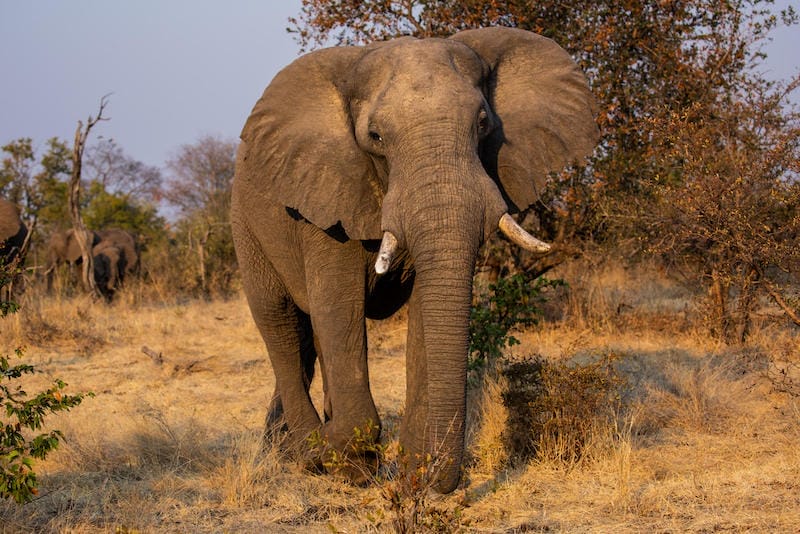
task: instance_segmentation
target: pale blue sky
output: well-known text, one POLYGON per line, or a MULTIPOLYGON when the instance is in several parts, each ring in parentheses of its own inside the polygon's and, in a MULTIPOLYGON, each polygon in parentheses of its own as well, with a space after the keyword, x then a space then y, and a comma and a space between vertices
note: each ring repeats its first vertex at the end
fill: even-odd
MULTIPOLYGON (((0 0, 0 145, 21 137, 31 137, 39 149, 53 135, 72 142, 77 121, 96 113, 102 95, 112 93, 106 115, 112 119, 96 126, 90 144, 100 136, 114 138, 129 156, 159 168, 182 144, 191 144, 204 134, 236 139, 251 107, 277 71, 297 57, 299 47, 286 31, 288 17, 299 14, 301 0, 0 0)), ((786 78, 800 70, 800 27, 775 32, 775 42, 768 47, 770 77, 786 78)), ((779 0, 777 4, 798 6, 798 0, 779 0)))
POLYGON ((111 120, 97 124, 91 135, 95 141, 98 135, 114 138, 129 156, 158 167, 181 145, 192 143, 207 134, 236 139, 253 104, 278 70, 297 56, 299 47, 286 31, 288 17, 299 13, 301 0, 0 0, 0 145, 20 137, 31 137, 40 148, 53 135, 72 141, 77 121, 97 112, 101 96, 112 92, 106 114, 111 120))

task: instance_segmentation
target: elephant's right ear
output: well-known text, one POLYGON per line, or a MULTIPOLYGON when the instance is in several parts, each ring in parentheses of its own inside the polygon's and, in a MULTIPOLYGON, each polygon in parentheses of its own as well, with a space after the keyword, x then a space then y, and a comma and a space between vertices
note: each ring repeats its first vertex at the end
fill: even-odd
POLYGON ((243 142, 237 164, 237 179, 249 181, 253 192, 298 211, 306 219, 324 230, 340 223, 351 239, 380 239, 380 211, 382 196, 378 188, 371 161, 356 143, 346 101, 340 89, 346 82, 345 78, 354 64, 366 51, 361 47, 336 47, 313 52, 299 58, 276 75, 254 107, 240 135, 243 142))

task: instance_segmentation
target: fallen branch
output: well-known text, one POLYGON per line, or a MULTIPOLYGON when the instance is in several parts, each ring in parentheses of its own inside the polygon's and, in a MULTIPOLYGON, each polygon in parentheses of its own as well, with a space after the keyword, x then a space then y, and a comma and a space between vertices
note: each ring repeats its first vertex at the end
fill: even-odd
POLYGON ((146 346, 142 346, 141 351, 152 359, 153 362, 158 365, 162 365, 164 361, 162 353, 154 350, 146 346))

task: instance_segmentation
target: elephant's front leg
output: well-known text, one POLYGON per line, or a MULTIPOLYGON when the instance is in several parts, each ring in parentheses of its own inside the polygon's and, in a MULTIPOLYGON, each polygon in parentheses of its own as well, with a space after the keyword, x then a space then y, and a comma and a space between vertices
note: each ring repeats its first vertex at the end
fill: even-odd
POLYGON ((368 428, 369 439, 377 440, 380 433, 380 421, 370 390, 368 369, 365 312, 365 260, 363 250, 353 243, 336 244, 335 250, 326 249, 324 253, 306 256, 306 277, 311 320, 317 340, 326 396, 325 403, 327 420, 323 426, 323 436, 331 447, 340 452, 361 454, 353 439, 358 429, 362 432, 368 428))

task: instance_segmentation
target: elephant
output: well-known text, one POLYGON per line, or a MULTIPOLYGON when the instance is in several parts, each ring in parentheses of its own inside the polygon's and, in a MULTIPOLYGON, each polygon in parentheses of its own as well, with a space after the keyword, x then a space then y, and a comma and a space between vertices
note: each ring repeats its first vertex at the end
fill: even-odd
MULTIPOLYGON (((65 263, 69 266, 70 278, 74 278, 74 268, 82 262, 81 252, 73 229, 53 233, 48 242, 47 252, 48 262, 46 272, 48 293, 52 290, 53 279, 56 271, 60 265, 65 263)), ((140 247, 137 238, 130 232, 120 229, 107 229, 98 231, 90 231, 90 243, 93 251, 102 243, 110 244, 116 246, 125 258, 125 268, 118 277, 119 286, 127 275, 138 275, 140 268, 140 247)))
POLYGON ((128 231, 120 229, 107 229, 97 231, 101 243, 105 243, 112 244, 118 248, 125 258, 125 267, 121 272, 121 281, 125 278, 131 276, 139 276, 141 268, 141 244, 138 236, 128 231))
POLYGON ((15 268, 24 264, 25 259, 26 241, 30 232, 21 219, 19 211, 15 204, 0 197, 0 267, 13 266, 11 272, 6 273, 10 276, 4 284, 0 284, 0 301, 6 301, 21 293, 24 287, 24 279, 20 271, 15 268))
MULTIPOLYGON (((57 231, 50 236, 47 246, 47 267, 45 271, 48 294, 52 291, 53 282, 57 269, 63 264, 68 265, 69 279, 70 283, 74 283, 76 277, 75 268, 82 263, 82 257, 81 250, 74 229, 68 229, 63 231, 57 231)), ((94 248, 101 240, 96 232, 90 231, 89 236, 90 247, 94 248)))
POLYGON ((105 298, 107 302, 111 302, 116 291, 122 284, 127 269, 126 248, 118 245, 109 240, 101 240, 93 249, 93 263, 94 275, 99 291, 105 298))
POLYGON ((9 265, 17 259, 24 260, 20 256, 26 239, 28 234, 28 230, 21 220, 19 211, 16 205, 6 199, 0 198, 0 264, 9 265))
POLYGON ((564 50, 550 39, 519 29, 492 27, 462 31, 446 39, 404 37, 362 46, 331 47, 302 55, 275 76, 254 106, 241 131, 232 191, 231 223, 237 258, 250 311, 268 350, 276 384, 267 417, 265 434, 283 430, 282 439, 290 449, 302 448, 308 436, 318 432, 326 446, 346 453, 355 428, 369 429, 372 440, 380 437, 380 421, 369 384, 365 319, 386 319, 407 302, 406 401, 398 439, 411 460, 434 457, 433 489, 445 494, 458 487, 465 446, 466 388, 472 279, 479 247, 498 228, 515 244, 544 254, 551 246, 523 230, 511 216, 534 203, 549 174, 591 155, 598 138, 594 101, 583 73, 564 50), (324 390, 323 416, 316 411, 308 392, 318 357, 324 390))

